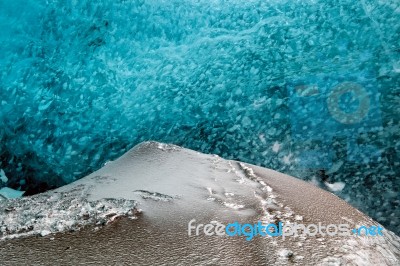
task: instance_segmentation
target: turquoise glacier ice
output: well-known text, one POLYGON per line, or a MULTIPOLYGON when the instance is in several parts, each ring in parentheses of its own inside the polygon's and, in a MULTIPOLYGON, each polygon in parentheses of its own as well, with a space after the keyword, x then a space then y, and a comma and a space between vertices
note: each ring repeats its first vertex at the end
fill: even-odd
POLYGON ((250 0, 244 1, 232 0, 6 0, 0 2, 0 169, 0 186, 34 193, 74 181, 102 167, 106 162, 117 158, 138 143, 149 140, 171 143, 199 151, 263 166, 305 179, 336 194, 395 232, 400 233, 400 86, 400 2, 396 0, 250 0))

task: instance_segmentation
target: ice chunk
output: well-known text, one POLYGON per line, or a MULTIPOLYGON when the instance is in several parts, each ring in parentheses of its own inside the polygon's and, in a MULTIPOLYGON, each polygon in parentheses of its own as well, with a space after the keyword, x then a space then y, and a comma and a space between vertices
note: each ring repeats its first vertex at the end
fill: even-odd
POLYGON ((8 179, 3 169, 0 169, 0 179, 3 183, 7 183, 8 179))
POLYGON ((325 184, 330 190, 334 192, 338 192, 342 191, 345 186, 345 183, 343 182, 337 182, 330 184, 332 183, 325 182, 325 184))
POLYGON ((8 199, 21 198, 25 191, 21 191, 15 190, 11 188, 7 187, 4 187, 0 189, 0 195, 8 199))

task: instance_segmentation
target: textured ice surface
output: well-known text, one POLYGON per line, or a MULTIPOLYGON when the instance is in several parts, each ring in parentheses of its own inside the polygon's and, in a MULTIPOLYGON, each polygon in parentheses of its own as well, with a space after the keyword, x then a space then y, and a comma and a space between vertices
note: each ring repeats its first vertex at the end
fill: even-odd
POLYGON ((53 191, 0 204, 0 234, 4 241, 0 241, 0 256, 4 265, 46 264, 66 264, 86 263, 107 264, 111 262, 145 265, 286 265, 290 264, 305 265, 398 265, 400 257, 400 238, 388 230, 383 230, 384 236, 370 237, 352 235, 347 237, 329 236, 274 238, 257 236, 250 242, 241 237, 205 236, 188 235, 188 222, 196 218, 196 224, 214 222, 226 224, 236 221, 240 223, 254 223, 258 221, 291 223, 298 221, 317 224, 346 223, 353 226, 378 224, 337 197, 305 182, 272 170, 234 161, 228 161, 215 156, 207 155, 175 146, 151 142, 139 145, 120 158, 87 177, 53 191), (67 231, 80 229, 83 225, 105 224, 119 215, 135 216, 132 220, 121 219, 106 227, 90 226, 73 233, 67 231), (28 237, 15 239, 4 239, 24 235, 28 237), (44 236, 44 238, 29 237, 33 234, 44 236), (50 234, 56 232, 65 232, 61 234, 50 234))
MULTIPOLYGON (((200 151, 268 167, 310 180, 325 188, 325 184, 344 183, 345 187, 336 193, 396 232, 400 232, 399 172, 400 70, 400 2, 396 0, 381 1, 377 0, 229 1, 190 0, 178 1, 143 0, 133 1, 90 0, 74 1, 52 0, 46 1, 16 0, 0 2, 0 165, 9 179, 3 186, 34 192, 73 181, 99 168, 106 162, 114 159, 139 142, 150 139, 173 143, 200 151), (343 84, 357 83, 367 91, 369 108, 364 120, 349 127, 341 117, 347 114, 328 107, 327 98, 334 89, 343 84), (320 173, 321 168, 329 174, 320 173)), ((350 113, 356 112, 358 101, 347 95, 339 105, 350 113)))
POLYGON ((136 208, 136 203, 132 200, 113 198, 104 198, 94 201, 88 200, 88 192, 89 194, 92 186, 79 186, 65 193, 54 191, 48 192, 29 197, 25 197, 21 199, 9 200, 0 202, 0 240, 23 236, 38 235, 44 236, 52 233, 73 231, 78 230, 87 225, 104 225, 112 221, 119 216, 125 216, 133 218, 138 211, 136 208))

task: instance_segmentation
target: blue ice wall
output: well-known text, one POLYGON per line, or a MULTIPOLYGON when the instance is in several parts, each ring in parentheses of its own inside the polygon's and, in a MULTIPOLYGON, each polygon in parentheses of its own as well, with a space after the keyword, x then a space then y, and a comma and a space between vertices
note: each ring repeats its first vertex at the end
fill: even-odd
POLYGON ((342 181, 345 185, 337 194, 395 231, 400 232, 399 196, 400 100, 400 2, 371 0, 236 1, 210 0, 112 0, 50 0, 46 1, 20 0, 0 1, 0 168, 4 170, 9 179, 5 185, 24 190, 62 184, 79 178, 101 167, 105 162, 116 158, 140 141, 153 140, 173 143, 197 150, 268 167, 312 181, 323 187, 342 181))

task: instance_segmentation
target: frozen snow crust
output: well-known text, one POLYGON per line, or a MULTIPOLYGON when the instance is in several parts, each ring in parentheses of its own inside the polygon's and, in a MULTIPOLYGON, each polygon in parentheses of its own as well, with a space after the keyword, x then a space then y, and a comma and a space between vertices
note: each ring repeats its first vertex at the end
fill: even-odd
POLYGON ((0 2, 0 25, 3 30, 0 36, 0 166, 9 179, 0 185, 22 190, 35 191, 68 183, 98 169, 106 162, 116 158, 141 141, 154 140, 172 143, 203 152, 264 166, 300 177, 332 191, 394 231, 400 233, 399 210, 399 123, 400 65, 399 40, 400 14, 398 1, 330 1, 159 1, 106 1, 102 0, 64 1, 22 1, 0 2), (323 101, 332 88, 345 81, 354 82, 371 91, 371 122, 352 127, 350 134, 339 128, 319 123, 331 119, 324 106, 299 109, 293 103, 292 88, 303 84, 317 84, 323 101), (371 159, 353 146, 350 150, 363 156, 354 159, 349 154, 349 143, 370 144, 377 148, 380 159, 371 159), (330 155, 320 154, 312 158, 313 167, 299 164, 302 152, 314 145, 325 151, 331 151, 330 155), (315 119, 318 130, 302 129, 301 118, 325 114, 315 119), (297 133, 304 136, 305 132, 312 132, 305 139, 296 137, 297 133), (348 141, 349 135, 356 137, 352 143, 348 141), (319 169, 326 169, 327 174, 319 174, 319 169))

